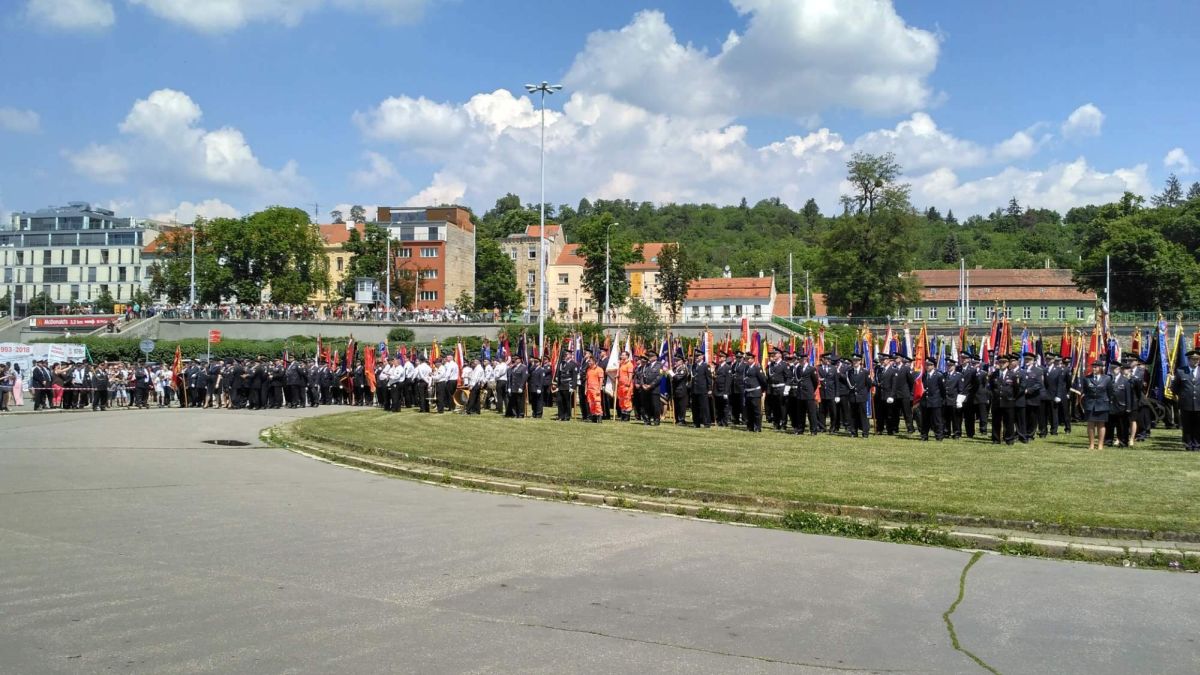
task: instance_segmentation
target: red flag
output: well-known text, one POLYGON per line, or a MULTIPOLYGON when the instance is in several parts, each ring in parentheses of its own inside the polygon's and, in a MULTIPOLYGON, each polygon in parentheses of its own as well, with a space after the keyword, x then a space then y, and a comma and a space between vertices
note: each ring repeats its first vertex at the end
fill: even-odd
POLYGON ((458 375, 457 382, 458 386, 461 386, 463 382, 462 376, 462 372, 464 364, 464 348, 463 344, 460 340, 456 345, 455 352, 455 361, 458 367, 458 375))
POLYGON ((927 357, 928 341, 927 326, 923 323, 917 339, 917 344, 914 349, 915 379, 913 398, 914 403, 919 402, 922 397, 924 392, 923 379, 923 375, 925 367, 925 361, 927 357))
POLYGON ((372 392, 376 391, 375 366, 375 348, 365 350, 363 354, 364 360, 364 374, 368 387, 372 392))
POLYGON ((346 367, 348 370, 353 368, 355 356, 355 341, 351 335, 346 348, 346 367))
POLYGON ((181 373, 182 365, 181 349, 179 345, 177 345, 172 366, 172 381, 177 390, 182 388, 182 377, 181 373))

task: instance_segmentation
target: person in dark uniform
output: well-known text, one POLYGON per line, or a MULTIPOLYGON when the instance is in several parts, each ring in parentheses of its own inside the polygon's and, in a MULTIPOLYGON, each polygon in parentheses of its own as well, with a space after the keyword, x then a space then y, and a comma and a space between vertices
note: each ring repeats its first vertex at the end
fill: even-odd
POLYGON ((218 395, 218 381, 223 369, 223 364, 219 361, 210 361, 207 365, 206 372, 207 370, 205 407, 220 407, 220 399, 218 395))
POLYGON ((921 441, 928 441, 930 430, 934 431, 936 440, 940 441, 944 439, 942 412, 946 398, 945 375, 937 370, 937 361, 930 358, 926 359, 923 383, 924 392, 919 403, 921 410, 921 441))
POLYGON ((881 354, 877 355, 876 395, 875 422, 877 434, 893 434, 891 427, 891 417, 894 405, 892 390, 895 385, 894 381, 898 371, 895 354, 881 354))
POLYGON ((965 402, 965 394, 963 390, 963 375, 959 371, 956 363, 948 360, 945 378, 945 399, 943 409, 944 436, 955 439, 961 438, 962 432, 962 413, 965 402))
POLYGON ((661 367, 658 362, 656 354, 651 353, 638 358, 646 363, 642 368, 640 377, 637 384, 642 393, 645 418, 644 423, 648 425, 659 426, 662 412, 662 401, 659 393, 661 380, 663 376, 661 367))
POLYGON ((1025 368, 1023 375, 1025 410, 1025 425, 1024 436, 1026 440, 1031 440, 1037 435, 1045 436, 1044 423, 1041 417, 1042 407, 1042 395, 1045 385, 1045 370, 1037 364, 1036 354, 1031 353, 1024 354, 1025 368))
POLYGON ((1154 416, 1151 401, 1150 391, 1151 387, 1149 371, 1146 367, 1146 362, 1139 357, 1134 357, 1134 366, 1131 377, 1135 381, 1138 394, 1137 409, 1135 416, 1137 429, 1135 435, 1135 441, 1142 441, 1148 439, 1154 416))
POLYGON ((531 414, 534 419, 540 419, 543 414, 543 392, 549 385, 549 372, 544 369, 539 358, 535 356, 530 358, 528 387, 531 410, 531 414))
POLYGON ((735 358, 733 352, 720 352, 717 357, 724 359, 717 367, 715 372, 714 393, 716 408, 716 422, 719 427, 729 427, 731 417, 731 404, 730 399, 732 391, 735 358))
POLYGON ((694 358, 694 363, 691 370, 692 421, 694 427, 711 427, 711 421, 709 417, 710 407, 709 403, 712 398, 714 390, 712 367, 706 362, 704 354, 697 353, 694 358))
POLYGON ((820 354, 821 363, 818 367, 821 399, 820 404, 820 417, 822 430, 832 434, 837 432, 840 422, 838 418, 839 403, 835 402, 837 395, 837 370, 836 365, 832 363, 832 353, 820 354))
POLYGON ((988 423, 991 418, 991 412, 994 398, 990 383, 990 376, 993 370, 990 365, 982 364, 978 358, 973 360, 973 364, 978 370, 978 387, 976 391, 974 415, 978 418, 980 435, 988 436, 988 423))
POLYGON ((784 404, 786 399, 785 390, 788 384, 790 368, 782 359, 782 352, 777 348, 771 348, 766 372, 767 382, 766 396, 767 416, 776 431, 786 431, 787 421, 784 412, 784 404))
POLYGON ((691 392, 690 384, 691 376, 691 370, 682 351, 681 349, 676 353, 674 366, 671 375, 672 396, 674 409, 674 422, 677 426, 686 424, 686 415, 691 392))
MULTIPOLYGON (((612 411, 614 403, 614 396, 608 392, 606 388, 602 387, 601 392, 601 397, 602 419, 607 421, 612 419, 612 411)), ((599 351, 599 356, 596 360, 596 364, 603 369, 607 369, 609 361, 609 349, 601 347, 599 351)))
POLYGON ((528 384, 529 376, 529 369, 523 362, 520 356, 513 356, 512 365, 508 372, 508 407, 506 413, 507 417, 525 418, 525 390, 528 384))
POLYGON ((109 380, 106 365, 102 363, 100 368, 96 369, 92 379, 92 385, 94 389, 92 400, 92 409, 98 411, 107 410, 108 406, 109 386, 109 380))
POLYGON ((747 364, 744 376, 744 393, 745 397, 744 416, 747 430, 751 432, 762 432, 762 412, 761 408, 763 391, 768 383, 766 375, 756 361, 751 358, 747 364))
POLYGON ((960 358, 961 390, 965 397, 962 406, 959 411, 960 418, 966 428, 966 434, 968 438, 974 438, 978 415, 977 410, 977 403, 981 380, 981 373, 976 360, 963 354, 960 358))
POLYGON ((150 388, 150 372, 144 363, 135 369, 134 374, 134 388, 133 407, 148 409, 148 396, 150 388))
POLYGON ((303 406, 303 390, 306 384, 303 371, 300 364, 297 360, 294 360, 286 366, 284 383, 286 387, 287 408, 297 408, 303 406))
POLYGON ((557 421, 570 421, 573 413, 574 397, 574 392, 578 382, 578 370, 576 362, 569 355, 569 350, 563 350, 554 377, 557 388, 557 421))
POLYGON ((1013 407, 1014 424, 1017 440, 1023 443, 1028 443, 1030 439, 1027 435, 1026 387, 1025 374, 1020 368, 1022 358, 1017 354, 1009 354, 1008 370, 1016 376, 1018 385, 1014 394, 1013 407))
POLYGON ((807 353, 801 351, 797 356, 797 362, 793 367, 792 385, 789 391, 789 402, 794 408, 792 422, 793 433, 801 435, 807 431, 810 435, 817 435, 820 429, 816 396, 819 386, 819 381, 817 370, 809 361, 807 353))
POLYGON ((1015 440, 1013 401, 1016 394, 1017 383, 1015 377, 1008 368, 1008 355, 998 355, 995 359, 995 368, 988 377, 992 411, 992 444, 998 444, 1003 442, 1011 446, 1015 440))
POLYGON ((1135 410, 1134 386, 1131 380, 1131 364, 1127 363, 1120 365, 1114 364, 1112 378, 1113 379, 1109 421, 1106 431, 1110 439, 1109 444, 1118 447, 1131 445, 1130 428, 1132 414, 1135 410))
POLYGON ((1186 367, 1181 364, 1176 370, 1171 385, 1179 405, 1179 416, 1182 433, 1183 446, 1186 451, 1200 451, 1200 350, 1193 350, 1186 353, 1188 361, 1186 367))
POLYGON ((1113 387, 1112 378, 1103 373, 1106 364, 1104 359, 1098 359, 1092 363, 1090 376, 1082 377, 1077 386, 1080 392, 1088 431, 1089 450, 1099 450, 1104 448, 1106 425, 1111 408, 1111 400, 1113 396, 1113 387))
POLYGON ((1043 428, 1039 430, 1043 435, 1057 436, 1060 424, 1061 403, 1064 397, 1066 374, 1061 357, 1055 353, 1049 353, 1047 357, 1048 363, 1045 376, 1045 384, 1042 394, 1042 418, 1043 428))
POLYGON ((38 410, 50 408, 53 376, 46 360, 40 360, 35 364, 31 378, 31 385, 33 389, 34 407, 34 411, 38 410))
POLYGON ((555 405, 555 397, 553 392, 554 374, 554 369, 550 357, 541 360, 542 380, 543 386, 541 387, 542 405, 538 415, 539 419, 544 414, 544 410, 555 405))
POLYGON ((730 423, 735 426, 741 426, 744 406, 745 390, 745 371, 748 365, 743 352, 739 351, 735 353, 731 385, 730 408, 732 418, 730 423))
POLYGON ((895 367, 896 371, 892 381, 887 402, 890 408, 888 434, 893 435, 899 432, 899 423, 901 416, 905 420, 906 432, 911 434, 916 430, 913 423, 912 400, 915 381, 910 364, 911 360, 904 356, 897 354, 895 367))
POLYGON ((851 367, 850 360, 842 359, 835 364, 836 380, 836 385, 834 402, 838 412, 839 428, 849 433, 851 426, 849 392, 850 394, 850 385, 847 375, 851 367))
POLYGON ((851 356, 851 365, 845 374, 848 387, 848 394, 846 398, 849 407, 850 427, 850 436, 857 438, 861 432, 863 439, 869 436, 870 424, 867 414, 867 403, 871 396, 871 388, 873 384, 873 373, 863 367, 861 354, 856 353, 851 356))

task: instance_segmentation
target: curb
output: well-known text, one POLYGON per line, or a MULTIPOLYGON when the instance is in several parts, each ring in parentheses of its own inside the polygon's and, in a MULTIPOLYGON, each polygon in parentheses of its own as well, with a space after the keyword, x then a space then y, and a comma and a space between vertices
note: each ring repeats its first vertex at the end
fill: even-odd
MULTIPOLYGON (((331 450, 279 436, 279 427, 264 430, 260 438, 267 443, 312 458, 368 472, 411 479, 433 485, 445 485, 545 500, 562 501, 688 518, 753 526, 773 527, 801 532, 805 531, 784 527, 785 515, 781 514, 725 507, 713 507, 552 488, 514 483, 495 479, 423 469, 331 450)), ((1061 558, 1072 560, 1112 562, 1121 560, 1125 566, 1137 566, 1137 561, 1147 561, 1162 565, 1165 561, 1200 560, 1200 550, 1137 546, 1124 547, 1105 544, 1067 541, 1034 537, 1006 536, 939 528, 935 531, 962 544, 944 546, 948 548, 992 551, 1016 556, 1061 558)), ((878 527, 885 534, 913 526, 879 522, 878 527)), ((866 523, 864 519, 846 517, 851 521, 866 523)), ((1176 542, 1162 542, 1171 547, 1176 542)), ((885 538, 868 540, 889 541, 885 538)), ((835 536, 828 533, 810 532, 835 536)))

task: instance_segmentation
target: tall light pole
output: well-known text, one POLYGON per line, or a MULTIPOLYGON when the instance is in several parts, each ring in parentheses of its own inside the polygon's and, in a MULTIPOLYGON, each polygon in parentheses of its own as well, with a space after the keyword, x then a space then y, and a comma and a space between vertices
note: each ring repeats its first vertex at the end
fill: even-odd
POLYGON ((385 228, 385 232, 387 232, 386 251, 385 255, 386 263, 385 301, 386 313, 386 320, 390 320, 391 314, 392 313, 390 291, 391 283, 392 261, 390 250, 391 235, 390 231, 385 228))
POLYGON ((195 221, 191 226, 191 236, 190 253, 191 257, 190 266, 190 303, 193 313, 195 312, 196 296, 195 271, 195 221))
POLYGON ((620 223, 613 223, 606 224, 605 272, 605 293, 604 316, 604 321, 609 321, 610 303, 610 230, 612 225, 620 223))
POLYGON ((546 288, 545 284, 546 256, 545 244, 546 240, 545 225, 545 164, 544 160, 545 138, 545 97, 563 89, 561 84, 552 85, 543 80, 540 85, 526 84, 525 88, 529 94, 540 92, 541 114, 540 171, 541 195, 540 201, 539 256, 538 274, 539 292, 539 311, 538 354, 544 354, 544 337, 545 303, 546 288))

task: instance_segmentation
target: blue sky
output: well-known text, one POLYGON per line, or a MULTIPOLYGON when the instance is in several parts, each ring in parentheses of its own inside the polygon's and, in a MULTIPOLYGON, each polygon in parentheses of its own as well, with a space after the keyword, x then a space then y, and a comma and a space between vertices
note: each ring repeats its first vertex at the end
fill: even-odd
POLYGON ((778 196, 797 208, 810 196, 828 213, 835 211, 846 159, 853 151, 896 151, 917 202, 964 214, 990 211, 1015 195, 1022 203, 1059 209, 1116 198, 1123 190, 1154 193, 1171 170, 1187 183, 1200 179, 1200 117, 1195 110, 1199 41, 1187 33, 1200 23, 1200 2, 1027 2, 733 0, 572 2, 439 0, 9 0, 0 11, 0 213, 84 199, 136 216, 231 215, 277 203, 320 208, 322 221, 334 205, 460 202, 482 211, 508 190, 537 201, 537 112, 520 85, 542 79, 565 82, 568 88, 548 102, 547 201, 575 204, 581 197, 728 203, 778 196))

